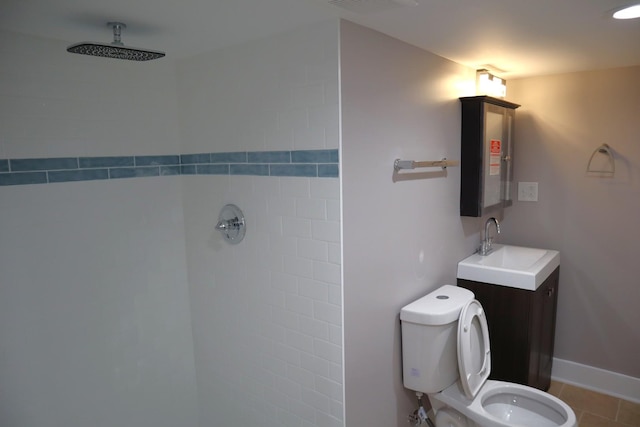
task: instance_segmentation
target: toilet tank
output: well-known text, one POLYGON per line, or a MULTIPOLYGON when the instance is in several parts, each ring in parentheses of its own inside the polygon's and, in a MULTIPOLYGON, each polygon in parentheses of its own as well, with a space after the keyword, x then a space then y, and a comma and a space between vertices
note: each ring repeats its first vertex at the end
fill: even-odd
POLYGON ((450 285, 444 285, 425 296, 403 307, 400 314, 402 334, 403 383, 406 388, 425 393, 436 393, 455 383, 459 376, 457 354, 457 336, 458 318, 463 307, 470 301, 474 299, 474 294, 469 290, 450 285))

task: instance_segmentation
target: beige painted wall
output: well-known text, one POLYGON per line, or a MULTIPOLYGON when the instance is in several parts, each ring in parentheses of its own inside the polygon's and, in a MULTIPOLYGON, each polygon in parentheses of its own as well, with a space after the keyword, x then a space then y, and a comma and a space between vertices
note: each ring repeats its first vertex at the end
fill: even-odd
POLYGON ((479 242, 480 220, 459 217, 460 170, 456 167, 419 174, 417 179, 393 182, 393 159, 433 160, 443 158, 460 159, 460 106, 457 97, 466 95, 460 88, 461 83, 474 81, 475 75, 472 70, 384 35, 348 22, 341 22, 342 149, 341 154, 343 197, 343 262, 345 381, 346 426, 386 427, 407 425, 407 417, 416 407, 414 395, 402 387, 399 311, 404 305, 446 283, 455 284, 457 262, 472 253, 479 242))
POLYGON ((640 379, 640 264, 638 256, 640 243, 640 67, 626 68, 548 76, 509 81, 509 100, 523 105, 517 112, 515 180, 539 182, 539 202, 515 202, 513 207, 507 210, 501 238, 503 242, 556 249, 561 252, 561 272, 555 355, 559 358, 635 377, 640 379), (601 143, 607 143, 614 149, 616 173, 612 179, 587 176, 585 172, 591 154, 601 143))

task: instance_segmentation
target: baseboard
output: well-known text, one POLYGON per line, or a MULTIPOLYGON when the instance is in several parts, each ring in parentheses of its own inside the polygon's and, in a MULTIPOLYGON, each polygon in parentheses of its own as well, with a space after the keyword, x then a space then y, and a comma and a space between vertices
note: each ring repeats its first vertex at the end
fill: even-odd
POLYGON ((553 362, 552 379, 561 382, 574 385, 583 388, 613 396, 640 404, 640 379, 590 366, 577 363, 561 359, 554 358, 553 362))

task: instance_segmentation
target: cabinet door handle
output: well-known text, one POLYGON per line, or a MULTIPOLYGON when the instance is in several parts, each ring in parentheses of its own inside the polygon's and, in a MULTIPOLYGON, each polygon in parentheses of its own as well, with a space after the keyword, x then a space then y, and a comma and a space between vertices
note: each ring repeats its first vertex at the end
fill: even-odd
POLYGON ((550 297, 554 294, 555 288, 551 287, 552 288, 547 289, 547 296, 550 297))

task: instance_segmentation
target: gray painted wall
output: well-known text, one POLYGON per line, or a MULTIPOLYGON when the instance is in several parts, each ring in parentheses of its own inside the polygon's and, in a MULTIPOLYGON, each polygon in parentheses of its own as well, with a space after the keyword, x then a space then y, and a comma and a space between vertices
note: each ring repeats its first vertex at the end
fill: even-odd
POLYGON ((479 241, 480 219, 459 217, 460 168, 449 168, 445 174, 438 170, 419 174, 416 179, 393 182, 393 159, 433 160, 443 158, 460 159, 460 107, 458 97, 464 95, 456 83, 473 80, 473 71, 447 60, 352 23, 343 22, 341 28, 343 231, 345 391, 346 426, 382 427, 406 425, 406 418, 415 408, 415 397, 402 387, 399 313, 402 306, 446 283, 455 284, 457 262, 473 252, 479 241))
MULTIPOLYGON (((459 96, 469 95, 460 84, 473 79, 473 71, 352 23, 341 23, 342 128, 345 375, 346 425, 386 426, 404 424, 409 413, 415 408, 414 397, 402 387, 398 312, 403 305, 444 283, 455 283, 456 263, 474 251, 484 219, 459 218, 458 210, 459 170, 451 167, 444 178, 437 173, 421 174, 420 179, 393 182, 392 163, 395 158, 422 160, 459 157, 459 96)), ((555 357, 636 378, 640 377, 639 313, 636 306, 640 295, 634 249, 640 239, 637 229, 640 212, 640 151, 637 113, 640 109, 640 71, 638 67, 509 81, 509 100, 524 105, 517 112, 515 167, 517 181, 539 181, 540 202, 517 202, 497 217, 503 221, 502 243, 558 249, 562 257, 555 357), (616 177, 607 179, 584 176, 590 154, 604 141, 616 152, 616 177)))
POLYGON ((637 248, 640 239, 640 67, 624 68, 521 79, 508 82, 508 99, 523 105, 517 113, 515 168, 515 181, 539 182, 539 202, 515 202, 513 207, 506 211, 502 238, 504 242, 557 249, 561 252, 561 269, 556 341, 556 357, 634 377, 640 379, 640 309, 640 271, 637 248), (614 151, 616 172, 613 178, 587 177, 586 170, 591 153, 602 143, 608 143, 614 151))

